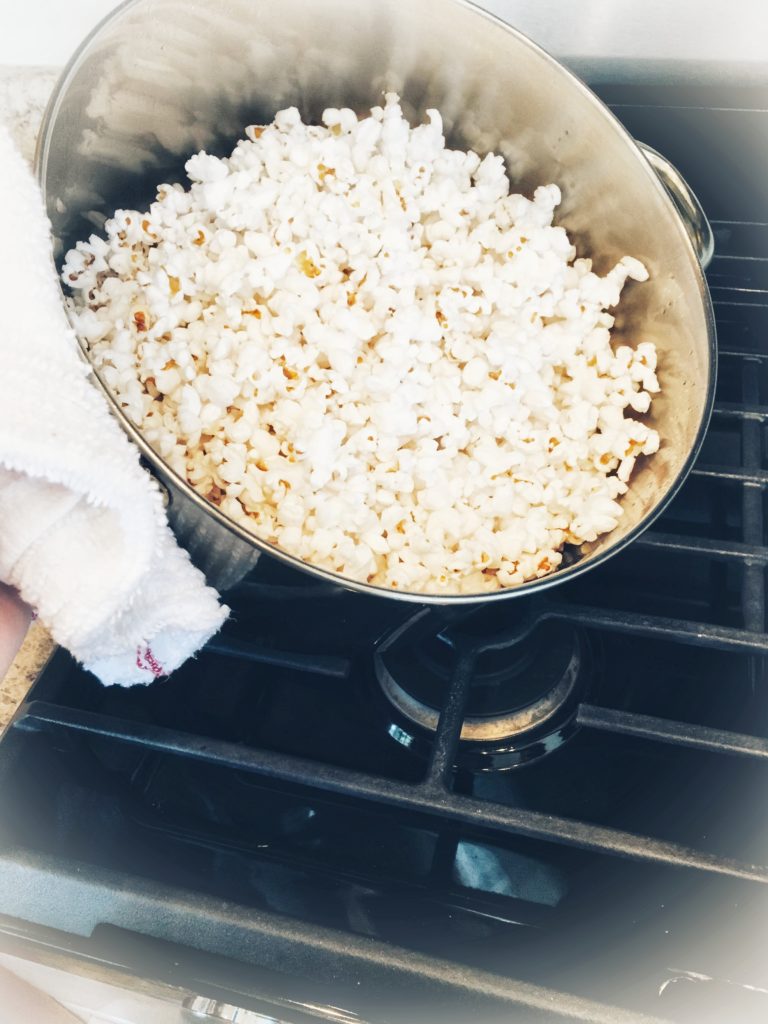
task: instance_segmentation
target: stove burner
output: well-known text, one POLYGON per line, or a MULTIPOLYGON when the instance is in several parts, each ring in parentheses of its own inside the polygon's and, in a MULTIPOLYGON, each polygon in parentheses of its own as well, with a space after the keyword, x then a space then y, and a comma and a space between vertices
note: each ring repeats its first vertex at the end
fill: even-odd
POLYGON ((474 646, 477 653, 475 673, 470 688, 460 739, 458 766, 475 770, 503 769, 530 762, 558 748, 576 730, 575 715, 584 689, 587 648, 583 632, 571 623, 554 619, 539 622, 523 633, 506 623, 503 630, 487 610, 455 624, 441 622, 428 610, 420 612, 378 643, 374 656, 374 673, 380 688, 398 717, 388 730, 395 740, 427 757, 439 718, 439 711, 458 663, 459 651, 474 646))

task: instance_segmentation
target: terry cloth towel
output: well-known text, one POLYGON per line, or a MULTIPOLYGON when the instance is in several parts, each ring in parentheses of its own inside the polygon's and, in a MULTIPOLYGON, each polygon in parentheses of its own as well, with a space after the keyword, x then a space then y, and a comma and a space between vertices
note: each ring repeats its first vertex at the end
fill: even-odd
POLYGON ((146 683, 177 668, 217 631, 229 613, 170 533, 159 487, 140 465, 138 453, 109 410, 108 402, 92 382, 65 314, 53 264, 50 228, 37 185, 4 126, 0 125, 0 579, 15 587, 55 638, 105 684, 146 683))

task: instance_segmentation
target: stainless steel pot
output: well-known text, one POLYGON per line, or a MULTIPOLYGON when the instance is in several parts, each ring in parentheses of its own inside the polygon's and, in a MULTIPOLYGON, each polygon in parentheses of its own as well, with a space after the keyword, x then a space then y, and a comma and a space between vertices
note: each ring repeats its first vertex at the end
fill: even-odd
POLYGON ((580 249, 592 255, 600 273, 626 253, 638 257, 650 268, 650 282, 625 289, 613 337, 652 340, 658 347, 662 393, 655 399, 650 420, 663 437, 661 452, 637 466, 619 527, 584 549, 582 559, 544 579, 488 595, 435 596, 391 591, 348 580, 295 559, 233 523, 167 467, 115 405, 115 412, 169 496, 169 519, 176 534, 215 587, 224 588, 242 577, 263 551, 317 576, 352 588, 421 602, 464 603, 513 597, 569 579, 601 563, 631 542, 664 508, 682 484, 700 448, 713 402, 716 344, 711 303, 702 270, 712 255, 712 234, 700 206, 675 169, 650 149, 644 153, 584 83, 522 35, 464 0, 343 0, 259 2, 255 0, 130 0, 115 11, 85 40, 63 73, 45 114, 36 165, 59 253, 90 233, 115 208, 149 203, 159 182, 182 179, 184 159, 197 149, 227 153, 247 123, 267 123, 283 106, 298 105, 305 118, 317 119, 326 106, 370 107, 387 87, 400 92, 406 114, 418 121, 427 107, 440 108, 452 145, 503 153, 517 190, 555 181, 565 195, 558 217, 580 249))

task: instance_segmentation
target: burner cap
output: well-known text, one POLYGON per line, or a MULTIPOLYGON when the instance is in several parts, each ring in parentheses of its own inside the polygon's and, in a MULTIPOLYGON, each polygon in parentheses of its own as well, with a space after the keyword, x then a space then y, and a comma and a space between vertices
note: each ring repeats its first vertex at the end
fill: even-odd
POLYGON ((399 718, 389 733, 409 748, 429 750, 424 740, 437 729, 439 713, 458 661, 458 648, 476 643, 478 654, 461 733, 459 765, 481 769, 510 767, 537 758, 559 746, 575 730, 575 716, 582 689, 587 646, 582 631, 568 622, 552 619, 541 622, 526 632, 507 625, 508 641, 491 616, 480 614, 457 626, 440 629, 428 612, 420 612, 403 626, 381 640, 374 655, 374 673, 382 691, 399 718), (494 649, 483 650, 491 642, 494 649))

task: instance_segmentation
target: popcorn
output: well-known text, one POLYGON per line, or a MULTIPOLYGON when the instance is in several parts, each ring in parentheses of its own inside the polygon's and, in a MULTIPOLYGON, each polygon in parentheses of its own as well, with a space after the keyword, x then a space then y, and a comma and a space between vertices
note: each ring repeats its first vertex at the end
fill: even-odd
POLYGON ((228 159, 197 152, 185 164, 191 186, 162 185, 148 211, 119 210, 104 224, 105 238, 93 235, 67 254, 62 272, 77 330, 123 409, 163 459, 224 514, 303 560, 352 579, 398 590, 462 594, 490 592, 546 576, 561 564, 566 543, 577 547, 615 529, 637 460, 657 452, 661 439, 642 419, 658 390, 656 347, 648 341, 611 348, 612 309, 627 280, 646 281, 646 267, 628 255, 601 278, 553 219, 562 194, 555 184, 538 187, 531 198, 511 193, 502 157, 447 150, 439 111, 428 110, 426 123, 413 129, 403 117, 397 96, 390 94, 363 119, 348 109, 328 108, 319 126, 305 125, 295 107, 279 112, 270 126, 250 126, 228 159))

